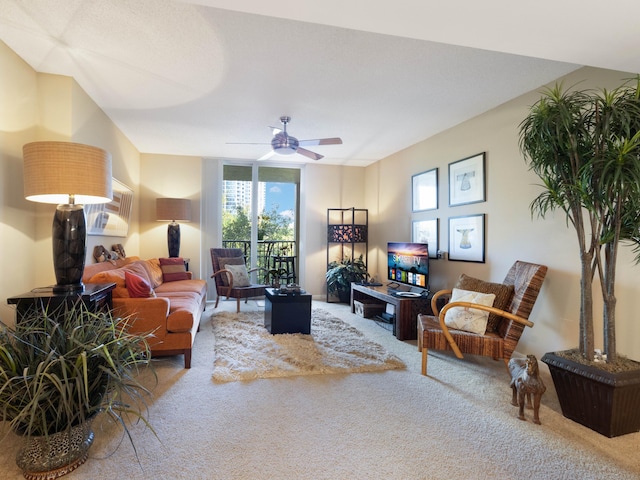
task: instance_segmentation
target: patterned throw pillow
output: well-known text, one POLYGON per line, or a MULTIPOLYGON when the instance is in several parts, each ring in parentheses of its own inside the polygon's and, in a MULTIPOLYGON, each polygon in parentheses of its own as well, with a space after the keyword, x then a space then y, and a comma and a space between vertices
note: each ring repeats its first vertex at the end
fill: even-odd
MULTIPOLYGON (((495 295, 495 298, 493 306, 501 310, 508 310, 514 294, 514 286, 488 282, 463 274, 462 274, 456 283, 455 288, 489 294, 491 293, 495 295)), ((502 321, 502 317, 491 312, 489 315, 486 332, 495 332, 499 323, 502 321)))
MULTIPOLYGON (((245 265, 245 261, 243 257, 231 257, 227 258, 222 256, 218 261, 219 265, 220 265, 220 269, 227 269, 227 265, 245 265)), ((229 284, 227 273, 219 276, 220 277, 224 286, 228 286, 229 284)))
MULTIPOLYGON (((445 323, 448 327, 473 333, 484 335, 486 330, 489 312, 465 307, 453 307, 446 312, 445 317, 445 323)), ((495 299, 495 294, 486 294, 454 288, 452 292, 451 302, 459 301, 462 302, 468 302, 492 307, 495 299)))
POLYGON ((186 271, 185 263, 183 259, 179 257, 175 257, 171 258, 160 258, 160 264, 163 274, 163 282, 169 282, 173 281, 186 280, 190 279, 190 275, 186 271))
POLYGON ((155 297, 155 292, 151 287, 148 281, 140 276, 125 270, 125 284, 131 298, 140 298, 155 297))
POLYGON ((245 287, 250 285, 248 273, 245 265, 243 264, 241 265, 227 265, 226 269, 230 271, 233 277, 233 287, 245 287))

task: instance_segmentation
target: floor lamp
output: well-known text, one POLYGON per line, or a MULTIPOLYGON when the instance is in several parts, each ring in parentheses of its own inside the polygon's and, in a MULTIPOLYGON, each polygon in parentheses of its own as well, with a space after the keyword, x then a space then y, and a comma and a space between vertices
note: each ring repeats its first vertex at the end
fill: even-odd
POLYGON ((170 258, 179 257, 180 243, 180 227, 177 221, 191 222, 191 203, 189 199, 173 198, 156 198, 156 221, 169 221, 167 237, 169 256, 170 258))
POLYGON ((58 204, 54 216, 52 233, 54 269, 57 283, 53 288, 54 293, 72 293, 85 290, 82 281, 86 255, 86 222, 83 204, 108 203, 112 198, 112 176, 111 155, 106 151, 96 147, 70 142, 43 141, 30 143, 23 146, 24 170, 24 194, 26 199, 34 202, 58 204))

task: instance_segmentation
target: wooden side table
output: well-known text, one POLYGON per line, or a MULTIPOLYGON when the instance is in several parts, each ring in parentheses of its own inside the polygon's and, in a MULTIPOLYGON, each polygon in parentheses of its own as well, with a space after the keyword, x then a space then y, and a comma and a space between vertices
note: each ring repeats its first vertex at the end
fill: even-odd
POLYGON ((112 309, 112 292, 116 285, 115 283, 110 283, 106 284, 85 284, 84 291, 67 294, 65 293, 54 293, 51 288, 35 289, 32 291, 13 297, 7 299, 8 304, 15 304, 17 316, 16 321, 19 321, 31 312, 36 308, 45 308, 52 312, 65 304, 70 305, 79 301, 83 302, 87 309, 93 313, 101 311, 108 311, 112 309))
POLYGON ((382 305, 390 304, 394 306, 395 311, 394 334, 398 340, 412 340, 417 338, 417 317, 418 313, 430 315, 433 313, 430 305, 432 294, 421 296, 415 298, 398 296, 386 287, 380 286, 371 286, 353 283, 351 285, 351 312, 355 313, 354 301, 364 301, 371 300, 382 305))

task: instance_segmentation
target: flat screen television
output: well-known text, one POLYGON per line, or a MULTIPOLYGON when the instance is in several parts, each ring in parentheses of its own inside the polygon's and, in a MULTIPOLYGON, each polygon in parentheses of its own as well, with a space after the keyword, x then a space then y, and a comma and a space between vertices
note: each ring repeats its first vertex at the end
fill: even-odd
POLYGON ((387 250, 388 264, 388 280, 399 283, 427 289, 429 284, 429 256, 427 243, 415 243, 389 242, 387 250))

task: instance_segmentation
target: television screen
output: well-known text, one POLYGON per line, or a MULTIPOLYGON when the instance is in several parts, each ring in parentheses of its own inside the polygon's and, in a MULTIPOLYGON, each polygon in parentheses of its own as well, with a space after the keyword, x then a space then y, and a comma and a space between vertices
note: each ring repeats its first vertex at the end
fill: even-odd
POLYGON ((389 242, 387 254, 388 256, 388 280, 413 286, 424 288, 428 288, 429 274, 429 264, 428 245, 425 243, 411 243, 389 242))

